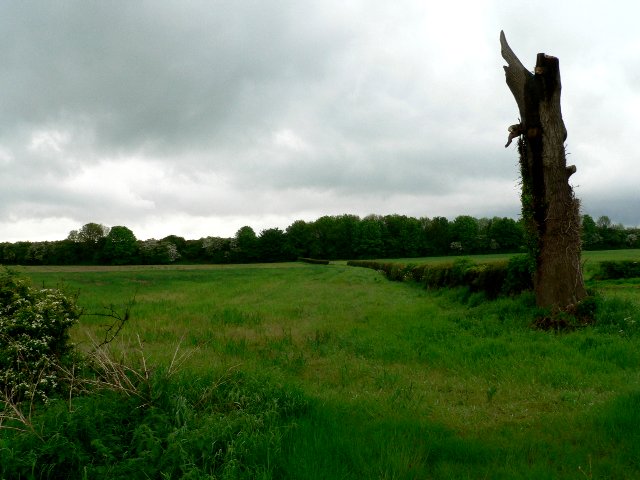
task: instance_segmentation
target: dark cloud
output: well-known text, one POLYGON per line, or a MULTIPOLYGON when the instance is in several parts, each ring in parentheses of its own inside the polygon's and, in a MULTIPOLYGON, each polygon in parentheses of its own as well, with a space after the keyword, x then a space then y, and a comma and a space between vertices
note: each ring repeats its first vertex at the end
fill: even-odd
POLYGON ((505 150, 506 126, 518 119, 515 105, 505 84, 498 44, 498 32, 504 28, 516 52, 527 65, 539 50, 560 56, 563 79, 563 108, 569 133, 568 146, 585 208, 611 207, 610 216, 633 225, 640 222, 625 205, 633 204, 634 188, 618 188, 620 175, 632 186, 640 182, 635 164, 635 140, 640 134, 633 119, 639 105, 638 64, 624 61, 638 46, 631 33, 634 15, 588 1, 575 5, 522 6, 517 14, 508 2, 470 2, 461 16, 459 6, 410 0, 383 2, 221 0, 184 2, 3 2, 0 6, 2 107, 0 111, 0 237, 14 239, 38 225, 33 238, 60 238, 60 231, 43 232, 54 224, 65 230, 87 221, 129 225, 152 233, 152 228, 171 228, 180 235, 216 234, 213 228, 234 232, 241 224, 289 221, 327 214, 401 213, 421 216, 471 214, 478 216, 518 215, 516 150, 505 150))
POLYGON ((214 139, 243 124, 248 130, 275 114, 278 103, 286 103, 286 85, 321 77, 326 60, 345 41, 340 31, 314 31, 289 1, 276 8, 266 2, 244 1, 193 2, 188 5, 178 2, 128 2, 118 6, 77 1, 36 5, 30 2, 5 4, 2 29, 7 33, 0 52, 3 58, 10 58, 2 84, 11 87, 1 114, 2 121, 37 126, 54 124, 58 126, 83 125, 91 128, 98 146, 116 150, 142 148, 180 150, 190 143, 214 139))

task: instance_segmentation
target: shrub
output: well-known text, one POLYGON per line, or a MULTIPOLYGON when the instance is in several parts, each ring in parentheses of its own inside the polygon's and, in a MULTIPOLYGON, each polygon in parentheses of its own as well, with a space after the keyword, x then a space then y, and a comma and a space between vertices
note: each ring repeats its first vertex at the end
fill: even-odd
POLYGON ((6 269, 0 273, 0 392, 8 402, 18 402, 27 398, 45 401, 58 389, 61 378, 59 366, 70 363, 72 355, 72 346, 69 342, 69 330, 78 320, 81 310, 76 306, 75 299, 56 289, 43 288, 39 289, 33 288, 28 281, 18 277, 6 269))
POLYGON ((436 265, 432 266, 428 266, 424 269, 423 274, 422 282, 426 288, 442 288, 451 286, 451 275, 452 265, 436 265))
POLYGON ((484 292, 489 299, 496 299, 504 290, 505 280, 507 276, 507 267, 503 264, 485 264, 471 267, 469 271, 471 277, 469 284, 471 292, 484 292))
POLYGON ((599 271, 595 276, 595 278, 601 280, 614 279, 631 278, 640 277, 640 262, 636 261, 601 261, 599 271))
POLYGON ((528 255, 511 257, 506 267, 506 275, 503 284, 502 293, 506 295, 514 295, 529 290, 533 290, 533 280, 532 261, 528 255))
POLYGON ((347 265, 374 269, 383 273, 389 280, 398 281, 411 280, 420 283, 426 288, 430 289, 466 287, 473 293, 485 293, 488 298, 494 299, 501 295, 514 295, 526 290, 532 289, 533 285, 528 257, 519 256, 511 259, 508 263, 476 264, 469 259, 458 259, 451 264, 421 265, 406 265, 395 262, 379 262, 371 260, 354 260, 347 262, 347 265))

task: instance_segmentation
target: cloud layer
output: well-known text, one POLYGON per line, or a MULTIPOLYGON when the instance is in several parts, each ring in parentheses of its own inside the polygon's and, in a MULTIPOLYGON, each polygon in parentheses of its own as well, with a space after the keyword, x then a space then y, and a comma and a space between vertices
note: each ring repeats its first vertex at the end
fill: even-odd
POLYGON ((119 4, 75 1, 49 2, 5 2, 0 5, 2 107, 0 111, 0 241, 59 239, 88 221, 130 227, 138 237, 232 235, 242 225, 284 228, 298 218, 313 219, 326 214, 398 213, 416 216, 516 216, 519 210, 517 153, 503 148, 507 125, 517 120, 517 110, 504 81, 497 34, 504 29, 514 50, 527 65, 540 50, 560 57, 563 80, 563 111, 569 134, 569 161, 579 166, 574 181, 586 212, 630 225, 639 225, 637 185, 640 181, 634 144, 640 133, 634 115, 640 105, 640 62, 635 54, 640 47, 633 23, 635 3, 616 9, 588 1, 513 10, 513 2, 472 2, 435 7, 418 0, 337 2, 223 0, 212 2, 123 2, 119 4))

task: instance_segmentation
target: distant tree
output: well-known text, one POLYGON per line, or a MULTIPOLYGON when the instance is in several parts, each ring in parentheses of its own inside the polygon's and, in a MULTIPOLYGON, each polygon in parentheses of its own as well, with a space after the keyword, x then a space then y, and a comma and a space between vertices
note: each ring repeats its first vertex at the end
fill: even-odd
POLYGON ((9 254, 13 259, 13 264, 30 264, 29 256, 29 252, 31 247, 31 242, 20 241, 13 244, 11 250, 9 254))
POLYGON ((172 263, 178 260, 181 256, 175 244, 172 243, 167 241, 161 241, 161 244, 164 245, 166 253, 166 258, 168 259, 169 263, 172 263))
POLYGON ((2 242, 0 245, 0 264, 10 265, 15 263, 15 254, 13 244, 9 242, 2 242))
POLYGON ((597 233, 601 239, 602 248, 611 249, 622 248, 626 248, 626 236, 624 227, 619 224, 614 224, 608 216, 600 216, 596 222, 596 227, 597 233))
POLYGON ((593 218, 589 215, 586 214, 581 217, 582 225, 582 231, 581 236, 584 249, 591 250, 596 249, 600 247, 602 243, 602 236, 599 234, 597 225, 593 218))
POLYGON ((211 263, 210 260, 205 258, 205 252, 202 245, 202 238, 198 239, 188 239, 185 241, 185 245, 181 253, 182 255, 182 261, 188 263, 211 263))
POLYGON ((27 253, 27 258, 28 264, 35 265, 40 265, 46 262, 45 258, 46 259, 48 251, 48 242, 34 242, 29 245, 27 253))
POLYGON ((170 235, 161 239, 162 243, 163 242, 174 244, 181 258, 183 257, 183 252, 186 247, 186 239, 183 237, 175 235, 170 235))
POLYGON ((339 235, 338 232, 336 217, 332 216, 322 216, 312 223, 312 238, 311 251, 310 255, 315 258, 328 259, 333 259, 337 258, 337 251, 336 247, 339 235))
POLYGON ((354 248, 358 230, 361 221, 358 216, 349 214, 345 214, 334 217, 333 239, 329 239, 333 244, 334 253, 332 257, 325 257, 329 259, 349 259, 354 257, 354 248))
POLYGON ((382 234, 383 224, 380 217, 373 215, 371 215, 366 217, 360 222, 356 241, 355 252, 359 258, 380 258, 383 254, 383 245, 382 234))
POLYGON ((481 217, 483 218, 477 219, 478 231, 476 239, 476 243, 475 250, 478 253, 489 251, 498 251, 499 245, 495 240, 490 238, 488 234, 492 223, 491 219, 485 217, 481 217))
POLYGON ((101 224, 93 223, 87 223, 80 228, 80 230, 73 230, 68 234, 68 239, 75 242, 88 243, 96 244, 108 234, 109 228, 101 224))
POLYGON ((149 239, 144 241, 138 241, 137 243, 142 263, 147 264, 167 264, 172 263, 179 259, 180 255, 175 244, 167 241, 153 239, 149 239))
POLYGON ((258 240, 254 230, 249 226, 243 226, 237 231, 233 242, 232 243, 232 249, 234 256, 234 261, 241 263, 257 261, 258 255, 258 240))
POLYGON ((313 240, 313 233, 312 226, 303 220, 295 220, 286 230, 286 242, 285 249, 288 255, 293 258, 306 257, 310 257, 311 247, 313 240))
POLYGON ((75 253, 77 245, 69 240, 68 239, 55 241, 50 243, 46 256, 45 262, 49 265, 68 265, 73 264, 75 257, 75 253))
POLYGON ((424 240, 425 252, 429 255, 445 255, 449 252, 449 248, 452 241, 451 236, 451 225, 448 219, 444 217, 435 217, 432 219, 424 222, 424 240))
POLYGON ((487 234, 489 250, 509 253, 518 252, 524 245, 524 233, 522 225, 513 219, 505 217, 501 218, 495 217, 491 219, 487 229, 487 234))
POLYGON ((384 216, 383 221, 384 228, 383 231, 384 255, 390 258, 415 257, 419 255, 421 239, 422 229, 420 221, 414 218, 395 214, 384 216))
POLYGON ((72 230, 68 235, 67 239, 76 244, 74 263, 93 263, 99 261, 105 237, 109 232, 109 228, 103 225, 95 223, 87 223, 78 230, 72 230))
POLYGON ((258 259, 265 262, 275 262, 287 260, 285 247, 286 245, 286 236, 284 232, 278 228, 272 228, 261 231, 257 241, 258 259))
POLYGON ((599 229, 607 229, 612 227, 612 222, 610 218, 609 217, 605 215, 606 216, 600 216, 597 221, 596 224, 599 229))
POLYGON ((135 263, 138 252, 138 247, 137 240, 133 232, 128 228, 124 226, 113 226, 105 238, 102 257, 105 262, 115 265, 122 265, 135 263))
POLYGON ((229 263, 231 260, 232 239, 219 237, 206 237, 201 239, 201 248, 204 252, 203 259, 208 262, 218 264, 229 263))
POLYGON ((451 225, 451 240, 454 242, 459 242, 462 248, 460 253, 468 254, 476 252, 478 243, 479 229, 479 225, 478 220, 473 217, 466 215, 462 215, 455 218, 454 222, 451 225))

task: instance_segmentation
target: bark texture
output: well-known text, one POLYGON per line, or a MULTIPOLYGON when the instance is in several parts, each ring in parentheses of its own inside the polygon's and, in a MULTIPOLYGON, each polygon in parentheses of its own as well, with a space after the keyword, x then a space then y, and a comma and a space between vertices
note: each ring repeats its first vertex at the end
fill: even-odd
POLYGON ((522 180, 522 212, 526 225, 530 252, 535 261, 534 286, 537 304, 555 311, 568 309, 586 297, 581 265, 581 249, 579 203, 569 183, 569 178, 576 170, 574 165, 567 167, 564 143, 567 135, 560 107, 561 83, 558 58, 539 53, 537 57, 534 73, 527 70, 508 45, 505 36, 501 31, 500 39, 502 55, 508 65, 504 67, 507 84, 517 103, 521 121, 516 132, 520 134, 518 142, 522 180))

